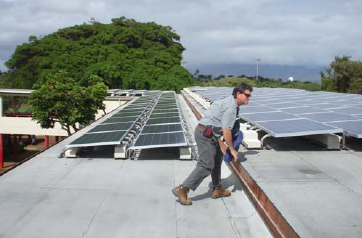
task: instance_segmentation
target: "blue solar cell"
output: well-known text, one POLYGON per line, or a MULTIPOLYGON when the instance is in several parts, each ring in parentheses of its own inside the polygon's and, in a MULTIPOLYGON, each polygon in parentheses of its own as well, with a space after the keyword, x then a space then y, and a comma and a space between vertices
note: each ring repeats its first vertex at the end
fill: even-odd
POLYGON ((151 125, 162 124, 179 123, 181 122, 179 115, 178 117, 173 117, 157 118, 153 118, 148 120, 146 125, 151 125))
POLYGON ((309 105, 317 108, 326 109, 332 109, 344 107, 335 103, 318 103, 316 102, 320 102, 322 101, 317 101, 315 102, 313 103, 315 104, 311 104, 309 105))
POLYGON ((291 103, 279 103, 277 104, 268 104, 268 107, 275 109, 291 108, 299 106, 297 105, 299 104, 291 103))
POLYGON ((362 120, 357 120, 355 121, 350 121, 340 122, 328 123, 328 124, 336 127, 341 128, 345 131, 346 131, 347 135, 359 138, 362 138, 362 120))
POLYGON ((128 122, 124 123, 120 123, 104 124, 100 124, 95 127, 88 132, 88 133, 99 132, 114 131, 127 130, 132 126, 133 122, 128 122))
MULTIPOLYGON (((280 120, 284 122, 292 120, 280 112, 292 114, 298 118, 306 119, 311 118, 307 122, 311 121, 323 123, 342 121, 357 120, 362 117, 362 95, 328 92, 309 92, 304 90, 300 90, 276 88, 254 88, 249 105, 240 106, 240 117, 254 124, 259 124, 260 120, 271 120, 276 121, 280 120), (255 106, 259 104, 261 106, 255 106)), ((208 87, 206 88, 197 88, 197 93, 208 99, 215 100, 225 97, 231 93, 232 88, 222 88, 208 87)), ((283 124, 286 126, 281 126, 280 130, 289 131, 288 124, 283 124)), ((305 130, 301 129, 303 135, 305 130)), ((313 130, 311 131, 315 134, 313 130)))
POLYGON ((358 107, 344 107, 346 108, 332 109, 331 110, 331 111, 341 113, 347 114, 351 115, 362 114, 362 108, 358 107))
POLYGON ((170 113, 168 112, 166 113, 155 113, 157 114, 152 113, 149 118, 152 119, 156 118, 171 117, 178 117, 180 116, 178 112, 174 113, 170 113))
MULTIPOLYGON (((265 106, 269 106, 275 104, 287 103, 285 102, 287 101, 283 98, 276 98, 272 99, 268 98, 264 98, 260 99, 254 101, 260 104, 265 106)), ((250 99, 253 100, 253 99, 254 98, 250 99)))
POLYGON ((127 131, 113 131, 115 132, 97 133, 85 134, 77 139, 70 143, 70 147, 77 145, 86 146, 98 145, 102 144, 106 145, 115 144, 119 144, 120 140, 125 136, 126 132, 127 131))
POLYGON ((183 131, 181 124, 165 124, 161 125, 147 125, 143 128, 142 133, 142 134, 157 133, 174 132, 179 131, 183 131))
POLYGON ((288 113, 282 112, 271 112, 273 113, 267 112, 268 113, 262 112, 264 113, 257 113, 243 114, 239 114, 240 117, 245 120, 251 122, 265 121, 280 120, 284 120, 298 118, 297 116, 288 113))
POLYGON ((314 113, 323 112, 324 110, 317 108, 305 106, 301 107, 291 108, 289 108, 280 109, 281 111, 296 115, 298 115, 308 113, 314 113))
POLYGON ((334 112, 321 112, 323 113, 306 114, 300 115, 303 117, 319 122, 333 122, 351 120, 355 120, 359 118, 352 116, 348 115, 334 112))
POLYGON ((134 146, 135 147, 151 148, 158 147, 179 146, 186 145, 186 142, 185 137, 183 132, 176 132, 174 133, 153 134, 141 134, 138 138, 134 146))
POLYGON ((263 106, 241 106, 239 112, 241 114, 251 113, 264 112, 269 112, 278 111, 275 109, 273 109, 269 107, 263 106))
POLYGON ((344 130, 332 126, 321 123, 306 119, 294 119, 290 120, 279 121, 257 122, 256 124, 257 126, 270 134, 275 137, 283 137, 300 136, 318 134, 336 133, 340 133, 344 130))

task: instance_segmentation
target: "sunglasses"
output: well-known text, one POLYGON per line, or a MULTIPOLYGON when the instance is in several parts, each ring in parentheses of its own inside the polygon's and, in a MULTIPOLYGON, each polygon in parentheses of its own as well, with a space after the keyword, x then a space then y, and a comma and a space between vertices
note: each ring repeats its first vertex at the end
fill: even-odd
POLYGON ((247 98, 250 98, 251 96, 251 94, 243 93, 247 98))

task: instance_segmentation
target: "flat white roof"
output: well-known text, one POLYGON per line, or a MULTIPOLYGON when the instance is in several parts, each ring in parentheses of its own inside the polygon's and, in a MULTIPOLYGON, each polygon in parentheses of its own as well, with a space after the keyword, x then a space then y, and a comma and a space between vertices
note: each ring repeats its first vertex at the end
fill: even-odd
MULTIPOLYGON (((232 191, 232 196, 220 199, 211 199, 211 178, 206 178, 196 191, 189 194, 193 202, 193 206, 184 206, 179 203, 170 190, 180 184, 195 167, 197 161, 187 161, 177 160, 178 152, 171 149, 162 149, 142 152, 138 160, 113 160, 113 146, 98 147, 85 153, 82 158, 57 158, 65 146, 82 134, 86 130, 81 130, 11 171, 0 177, 0 208, 2 216, 0 218, 0 234, 6 237, 99 237, 204 237, 216 238, 225 237, 237 238, 241 237, 268 238, 272 236, 236 178, 226 165, 222 165, 222 184, 232 191)), ((186 120, 194 120, 191 113, 186 120)), ((192 125, 196 126, 197 120, 192 125)))

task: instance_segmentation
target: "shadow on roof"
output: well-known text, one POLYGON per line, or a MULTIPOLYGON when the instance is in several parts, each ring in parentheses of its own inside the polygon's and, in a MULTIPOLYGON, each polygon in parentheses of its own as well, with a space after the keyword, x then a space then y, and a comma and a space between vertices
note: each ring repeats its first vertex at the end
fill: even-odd
POLYGON ((327 149, 323 146, 316 143, 305 137, 296 137, 276 138, 270 137, 265 140, 265 144, 273 149, 277 151, 326 151, 327 149))
POLYGON ((243 152, 239 152, 238 157, 239 162, 244 162, 248 159, 246 157, 249 155, 254 155, 259 153, 259 151, 253 150, 244 150, 243 152))
POLYGON ((170 160, 179 159, 180 157, 179 147, 168 147, 166 148, 162 148, 146 149, 142 149, 140 154, 138 158, 138 160, 170 160))
POLYGON ((82 147, 82 148, 79 152, 78 156, 82 158, 102 159, 114 159, 114 146, 110 145, 112 146, 107 145, 109 146, 102 146, 86 147, 82 147))
POLYGON ((347 148, 348 148, 355 151, 362 152, 362 140, 361 138, 359 139, 351 137, 347 137, 346 140, 346 144, 347 148))

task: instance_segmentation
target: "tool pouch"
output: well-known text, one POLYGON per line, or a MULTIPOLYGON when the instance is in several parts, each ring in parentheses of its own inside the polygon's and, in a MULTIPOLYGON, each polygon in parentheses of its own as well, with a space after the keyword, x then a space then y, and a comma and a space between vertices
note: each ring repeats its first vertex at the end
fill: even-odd
POLYGON ((207 138, 211 138, 213 134, 212 130, 212 126, 206 126, 203 132, 203 136, 207 138))

